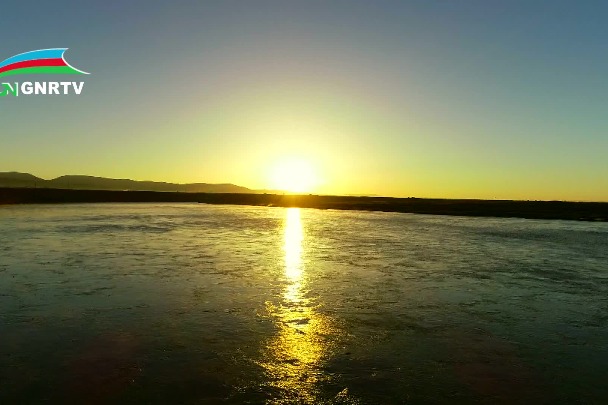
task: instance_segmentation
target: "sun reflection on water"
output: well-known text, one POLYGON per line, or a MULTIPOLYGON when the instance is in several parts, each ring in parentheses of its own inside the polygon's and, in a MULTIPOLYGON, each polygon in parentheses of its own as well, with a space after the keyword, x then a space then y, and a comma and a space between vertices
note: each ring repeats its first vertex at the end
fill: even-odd
POLYGON ((298 208, 288 208, 284 223, 284 273, 286 285, 279 305, 268 304, 268 309, 278 328, 278 333, 268 344, 266 361, 262 364, 271 378, 271 385, 281 390, 283 396, 312 403, 319 397, 315 385, 324 378, 320 368, 324 359, 329 353, 331 342, 332 326, 329 318, 317 312, 317 305, 310 291, 309 278, 305 265, 306 235, 298 208))
POLYGON ((289 280, 290 284, 285 298, 288 300, 293 300, 298 298, 302 275, 302 255, 304 234, 300 214, 299 208, 288 208, 284 228, 284 246, 283 246, 285 257, 285 274, 289 280))

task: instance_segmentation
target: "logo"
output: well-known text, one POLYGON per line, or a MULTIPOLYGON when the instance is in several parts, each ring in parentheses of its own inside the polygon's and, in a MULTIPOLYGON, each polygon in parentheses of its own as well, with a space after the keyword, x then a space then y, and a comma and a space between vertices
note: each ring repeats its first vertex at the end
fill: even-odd
MULTIPOLYGON (((31 51, 16 55, 0 62, 0 78, 7 76, 29 74, 59 74, 88 75, 88 73, 75 68, 66 61, 64 55, 68 48, 53 48, 31 51)), ((75 82, 64 81, 60 82, 26 82, 0 83, 0 97, 8 96, 33 95, 50 95, 71 94, 80 95, 84 87, 84 82, 75 82)))

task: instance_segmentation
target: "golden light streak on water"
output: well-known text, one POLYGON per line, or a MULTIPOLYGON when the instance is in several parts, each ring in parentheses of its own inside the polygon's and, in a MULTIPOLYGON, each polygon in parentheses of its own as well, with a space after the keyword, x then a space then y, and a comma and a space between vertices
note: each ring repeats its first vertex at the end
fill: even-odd
POLYGON ((314 301, 314 292, 310 292, 309 275, 305 266, 306 244, 305 228, 302 222, 300 208, 288 208, 286 212, 284 224, 284 270, 286 285, 284 289, 282 302, 277 306, 268 306, 279 330, 277 335, 269 343, 267 347, 268 354, 267 361, 263 365, 269 374, 272 385, 294 395, 293 399, 302 400, 308 403, 314 403, 317 396, 316 385, 322 374, 319 368, 325 357, 329 354, 331 343, 326 337, 331 335, 334 331, 329 318, 317 312, 314 301))
POLYGON ((285 273, 289 280, 294 284, 299 284, 302 277, 302 262, 304 233, 299 208, 288 208, 285 221, 284 230, 284 241, 285 273))

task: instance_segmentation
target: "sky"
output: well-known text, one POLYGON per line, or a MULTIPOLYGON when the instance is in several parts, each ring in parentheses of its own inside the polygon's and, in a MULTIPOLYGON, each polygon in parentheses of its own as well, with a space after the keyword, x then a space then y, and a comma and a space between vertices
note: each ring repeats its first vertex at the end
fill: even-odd
POLYGON ((177 182, 232 183, 255 189, 275 189, 277 173, 289 178, 290 162, 305 162, 311 184, 307 191, 322 194, 367 194, 407 197, 592 200, 608 202, 608 27, 605 23, 607 1, 446 1, 287 1, 76 1, 58 0, 51 2, 7 0, 0 10, 0 60, 31 50, 65 47, 67 62, 91 75, 83 76, 24 75, 0 78, 0 82, 84 80, 83 95, 0 97, 0 171, 25 171, 46 179, 71 174, 177 182))

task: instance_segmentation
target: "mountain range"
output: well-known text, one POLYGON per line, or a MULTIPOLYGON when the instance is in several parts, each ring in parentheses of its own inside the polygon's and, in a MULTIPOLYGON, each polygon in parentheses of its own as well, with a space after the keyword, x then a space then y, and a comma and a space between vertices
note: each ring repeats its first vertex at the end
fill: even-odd
POLYGON ((256 194, 277 191, 255 190, 232 184, 221 184, 193 183, 183 184, 149 181, 139 181, 127 179, 116 179, 83 175, 65 175, 49 180, 43 179, 28 173, 12 172, 0 172, 0 187, 43 188, 73 189, 94 190, 115 190, 148 191, 187 192, 218 193, 251 193, 256 194))

